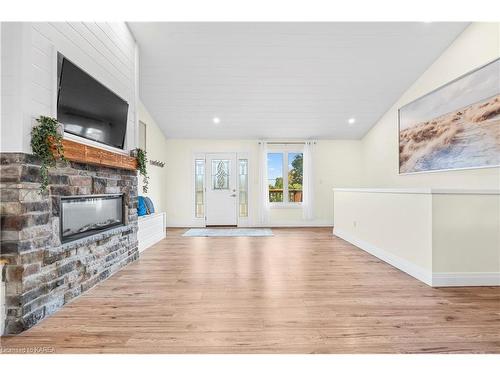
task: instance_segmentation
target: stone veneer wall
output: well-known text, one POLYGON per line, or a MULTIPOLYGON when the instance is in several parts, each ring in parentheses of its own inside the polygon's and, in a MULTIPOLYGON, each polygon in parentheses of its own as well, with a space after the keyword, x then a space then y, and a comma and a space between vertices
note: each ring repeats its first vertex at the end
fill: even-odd
POLYGON ((50 170, 49 193, 40 194, 39 164, 32 155, 21 153, 2 153, 0 157, 1 219, 1 256, 9 262, 4 269, 2 277, 6 284, 6 324, 5 333, 18 333, 31 327, 124 266, 138 258, 137 227, 137 172, 69 162, 59 162, 57 167, 50 170), (97 194, 124 193, 126 225, 103 233, 64 244, 59 241, 59 196, 97 194))

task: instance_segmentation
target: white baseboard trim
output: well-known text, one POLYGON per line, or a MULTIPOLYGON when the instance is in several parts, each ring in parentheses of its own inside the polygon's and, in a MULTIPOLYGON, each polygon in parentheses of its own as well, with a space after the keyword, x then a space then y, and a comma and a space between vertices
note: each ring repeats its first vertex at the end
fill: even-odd
POLYGON ((196 224, 190 223, 173 223, 169 221, 167 228, 205 228, 205 225, 196 224))
POLYGON ((460 272, 456 273, 433 273, 432 278, 432 286, 437 287, 467 286, 500 286, 500 272, 460 272))
MULTIPOLYGON (((271 228, 288 227, 292 228, 311 227, 328 227, 332 228, 334 224, 325 222, 313 222, 291 223, 284 222, 282 223, 272 223, 264 225, 260 224, 249 224, 243 227, 254 228, 271 228)), ((171 228, 204 228, 205 226, 198 223, 176 223, 169 220, 168 227, 171 228)))
POLYGON ((328 227, 333 228, 333 224, 331 223, 317 222, 308 223, 310 222, 304 222, 302 223, 274 223, 266 225, 254 225, 254 227, 268 227, 272 228, 287 227, 293 228, 310 227, 328 227))
POLYGON ((433 280, 431 272, 400 257, 366 242, 338 229, 334 228, 333 234, 356 246, 365 251, 387 263, 432 287, 432 282, 433 280))

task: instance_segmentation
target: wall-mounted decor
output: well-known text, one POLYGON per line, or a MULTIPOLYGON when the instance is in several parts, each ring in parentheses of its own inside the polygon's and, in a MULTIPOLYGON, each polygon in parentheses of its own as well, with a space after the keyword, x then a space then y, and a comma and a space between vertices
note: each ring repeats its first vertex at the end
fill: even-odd
POLYGON ((150 160, 150 164, 154 166, 156 166, 162 168, 165 166, 165 163, 157 160, 150 160))
POLYGON ((400 108, 399 113, 399 170, 400 174, 430 171, 472 168, 491 167, 500 165, 500 58, 469 73, 400 108))

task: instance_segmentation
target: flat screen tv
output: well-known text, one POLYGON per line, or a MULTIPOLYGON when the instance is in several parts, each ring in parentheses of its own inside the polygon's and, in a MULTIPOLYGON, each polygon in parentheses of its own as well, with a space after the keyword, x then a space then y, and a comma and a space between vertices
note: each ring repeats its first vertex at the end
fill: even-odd
POLYGON ((82 137, 104 144, 123 149, 127 125, 128 103, 59 53, 58 58, 58 88, 57 115, 58 121, 64 125, 64 131, 82 137))

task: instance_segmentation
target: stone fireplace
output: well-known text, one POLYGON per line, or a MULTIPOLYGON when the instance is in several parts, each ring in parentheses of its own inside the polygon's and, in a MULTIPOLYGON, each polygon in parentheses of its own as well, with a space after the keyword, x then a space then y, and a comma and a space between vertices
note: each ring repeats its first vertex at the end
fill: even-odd
POLYGON ((32 155, 21 153, 2 153, 0 158, 1 188, 1 257, 9 262, 4 268, 2 277, 6 286, 6 319, 5 333, 18 333, 29 328, 64 305, 111 275, 121 268, 138 258, 137 229, 137 171, 75 162, 58 162, 57 167, 50 170, 48 193, 40 193, 39 163, 32 155))

